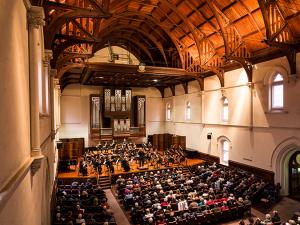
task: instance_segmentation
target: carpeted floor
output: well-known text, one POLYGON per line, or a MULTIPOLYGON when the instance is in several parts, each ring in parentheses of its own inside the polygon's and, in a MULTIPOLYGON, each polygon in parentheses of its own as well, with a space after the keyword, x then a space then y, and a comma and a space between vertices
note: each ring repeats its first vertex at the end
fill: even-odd
POLYGON ((300 211, 300 202, 292 199, 288 197, 283 197, 273 208, 269 213, 272 213, 273 210, 277 210, 279 213, 281 217, 284 221, 286 221, 292 218, 295 212, 300 211))
POLYGON ((114 216, 115 220, 118 225, 130 225, 130 224, 122 209, 121 210, 120 206, 115 198, 112 193, 111 190, 105 190, 106 196, 108 200, 108 205, 109 203, 110 208, 114 214, 114 216))

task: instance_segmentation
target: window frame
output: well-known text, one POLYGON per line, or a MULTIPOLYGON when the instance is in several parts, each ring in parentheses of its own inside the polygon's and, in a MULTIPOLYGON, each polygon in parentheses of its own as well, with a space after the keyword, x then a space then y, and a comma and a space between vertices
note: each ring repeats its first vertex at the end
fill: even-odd
POLYGON ((167 121, 171 121, 172 112, 171 109, 171 105, 172 104, 168 103, 166 105, 166 119, 167 121))
POLYGON ((229 118, 229 102, 227 97, 223 97, 222 100, 222 107, 221 120, 224 122, 228 122, 229 118), (227 108, 227 116, 225 119, 225 112, 224 114, 225 108, 227 108), (224 101, 228 100, 227 101, 227 102, 224 101))
POLYGON ((285 105, 284 96, 285 98, 284 90, 285 92, 284 83, 284 76, 280 72, 276 72, 272 77, 272 79, 270 85, 270 111, 280 111, 284 110, 284 103, 285 105), (274 106, 274 97, 275 93, 274 89, 275 87, 279 87, 282 86, 282 97, 281 95, 282 101, 282 106, 274 106), (275 80, 278 75, 280 75, 282 79, 283 80, 277 81, 275 81, 275 80))
POLYGON ((229 159, 230 144, 229 140, 225 139, 222 139, 221 142, 221 151, 220 164, 225 165, 227 165, 228 167, 229 159), (227 148, 229 148, 225 150, 225 143, 229 144, 228 145, 227 148), (224 160, 225 156, 224 158, 225 152, 227 155, 227 160, 224 160))
POLYGON ((186 118, 184 118, 188 121, 192 120, 191 119, 191 105, 190 101, 187 101, 186 104, 186 118))

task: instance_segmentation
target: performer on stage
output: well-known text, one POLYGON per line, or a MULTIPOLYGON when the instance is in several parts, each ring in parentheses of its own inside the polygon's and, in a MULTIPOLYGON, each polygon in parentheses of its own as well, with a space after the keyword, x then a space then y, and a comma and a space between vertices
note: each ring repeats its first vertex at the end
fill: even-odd
POLYGON ((126 158, 125 158, 121 160, 121 166, 123 167, 124 171, 125 172, 129 172, 130 171, 130 167, 128 161, 127 162, 126 158))
POLYGON ((87 166, 85 161, 81 161, 80 160, 79 171, 83 176, 87 176, 88 175, 87 166))
POLYGON ((141 148, 138 153, 139 157, 140 168, 141 167, 143 167, 144 166, 145 154, 144 150, 141 148))

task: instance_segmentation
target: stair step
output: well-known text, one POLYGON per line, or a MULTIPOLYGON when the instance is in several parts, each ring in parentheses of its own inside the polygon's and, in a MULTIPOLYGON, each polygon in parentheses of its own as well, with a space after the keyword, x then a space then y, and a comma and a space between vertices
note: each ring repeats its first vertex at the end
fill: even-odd
POLYGON ((101 180, 103 181, 99 180, 99 183, 112 183, 109 181, 105 181, 101 180))

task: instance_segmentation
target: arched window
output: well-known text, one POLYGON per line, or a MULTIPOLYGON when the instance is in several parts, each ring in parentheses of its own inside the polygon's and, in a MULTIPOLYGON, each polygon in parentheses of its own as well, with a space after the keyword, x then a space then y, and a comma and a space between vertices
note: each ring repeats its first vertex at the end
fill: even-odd
POLYGON ((229 151, 230 145, 228 140, 224 140, 220 143, 222 144, 221 151, 222 151, 221 154, 221 164, 228 165, 229 155, 229 151))
POLYGON ((166 118, 167 120, 171 120, 171 106, 169 102, 166 106, 166 118))
POLYGON ((187 102, 186 105, 186 120, 191 120, 191 106, 190 102, 187 102))
POLYGON ((284 81, 283 77, 280 73, 276 73, 274 77, 273 78, 271 85, 271 106, 271 110, 274 110, 283 109, 284 103, 284 81))
POLYGON ((223 121, 227 122, 229 117, 228 103, 228 99, 226 98, 223 99, 222 117, 222 121, 223 121))

